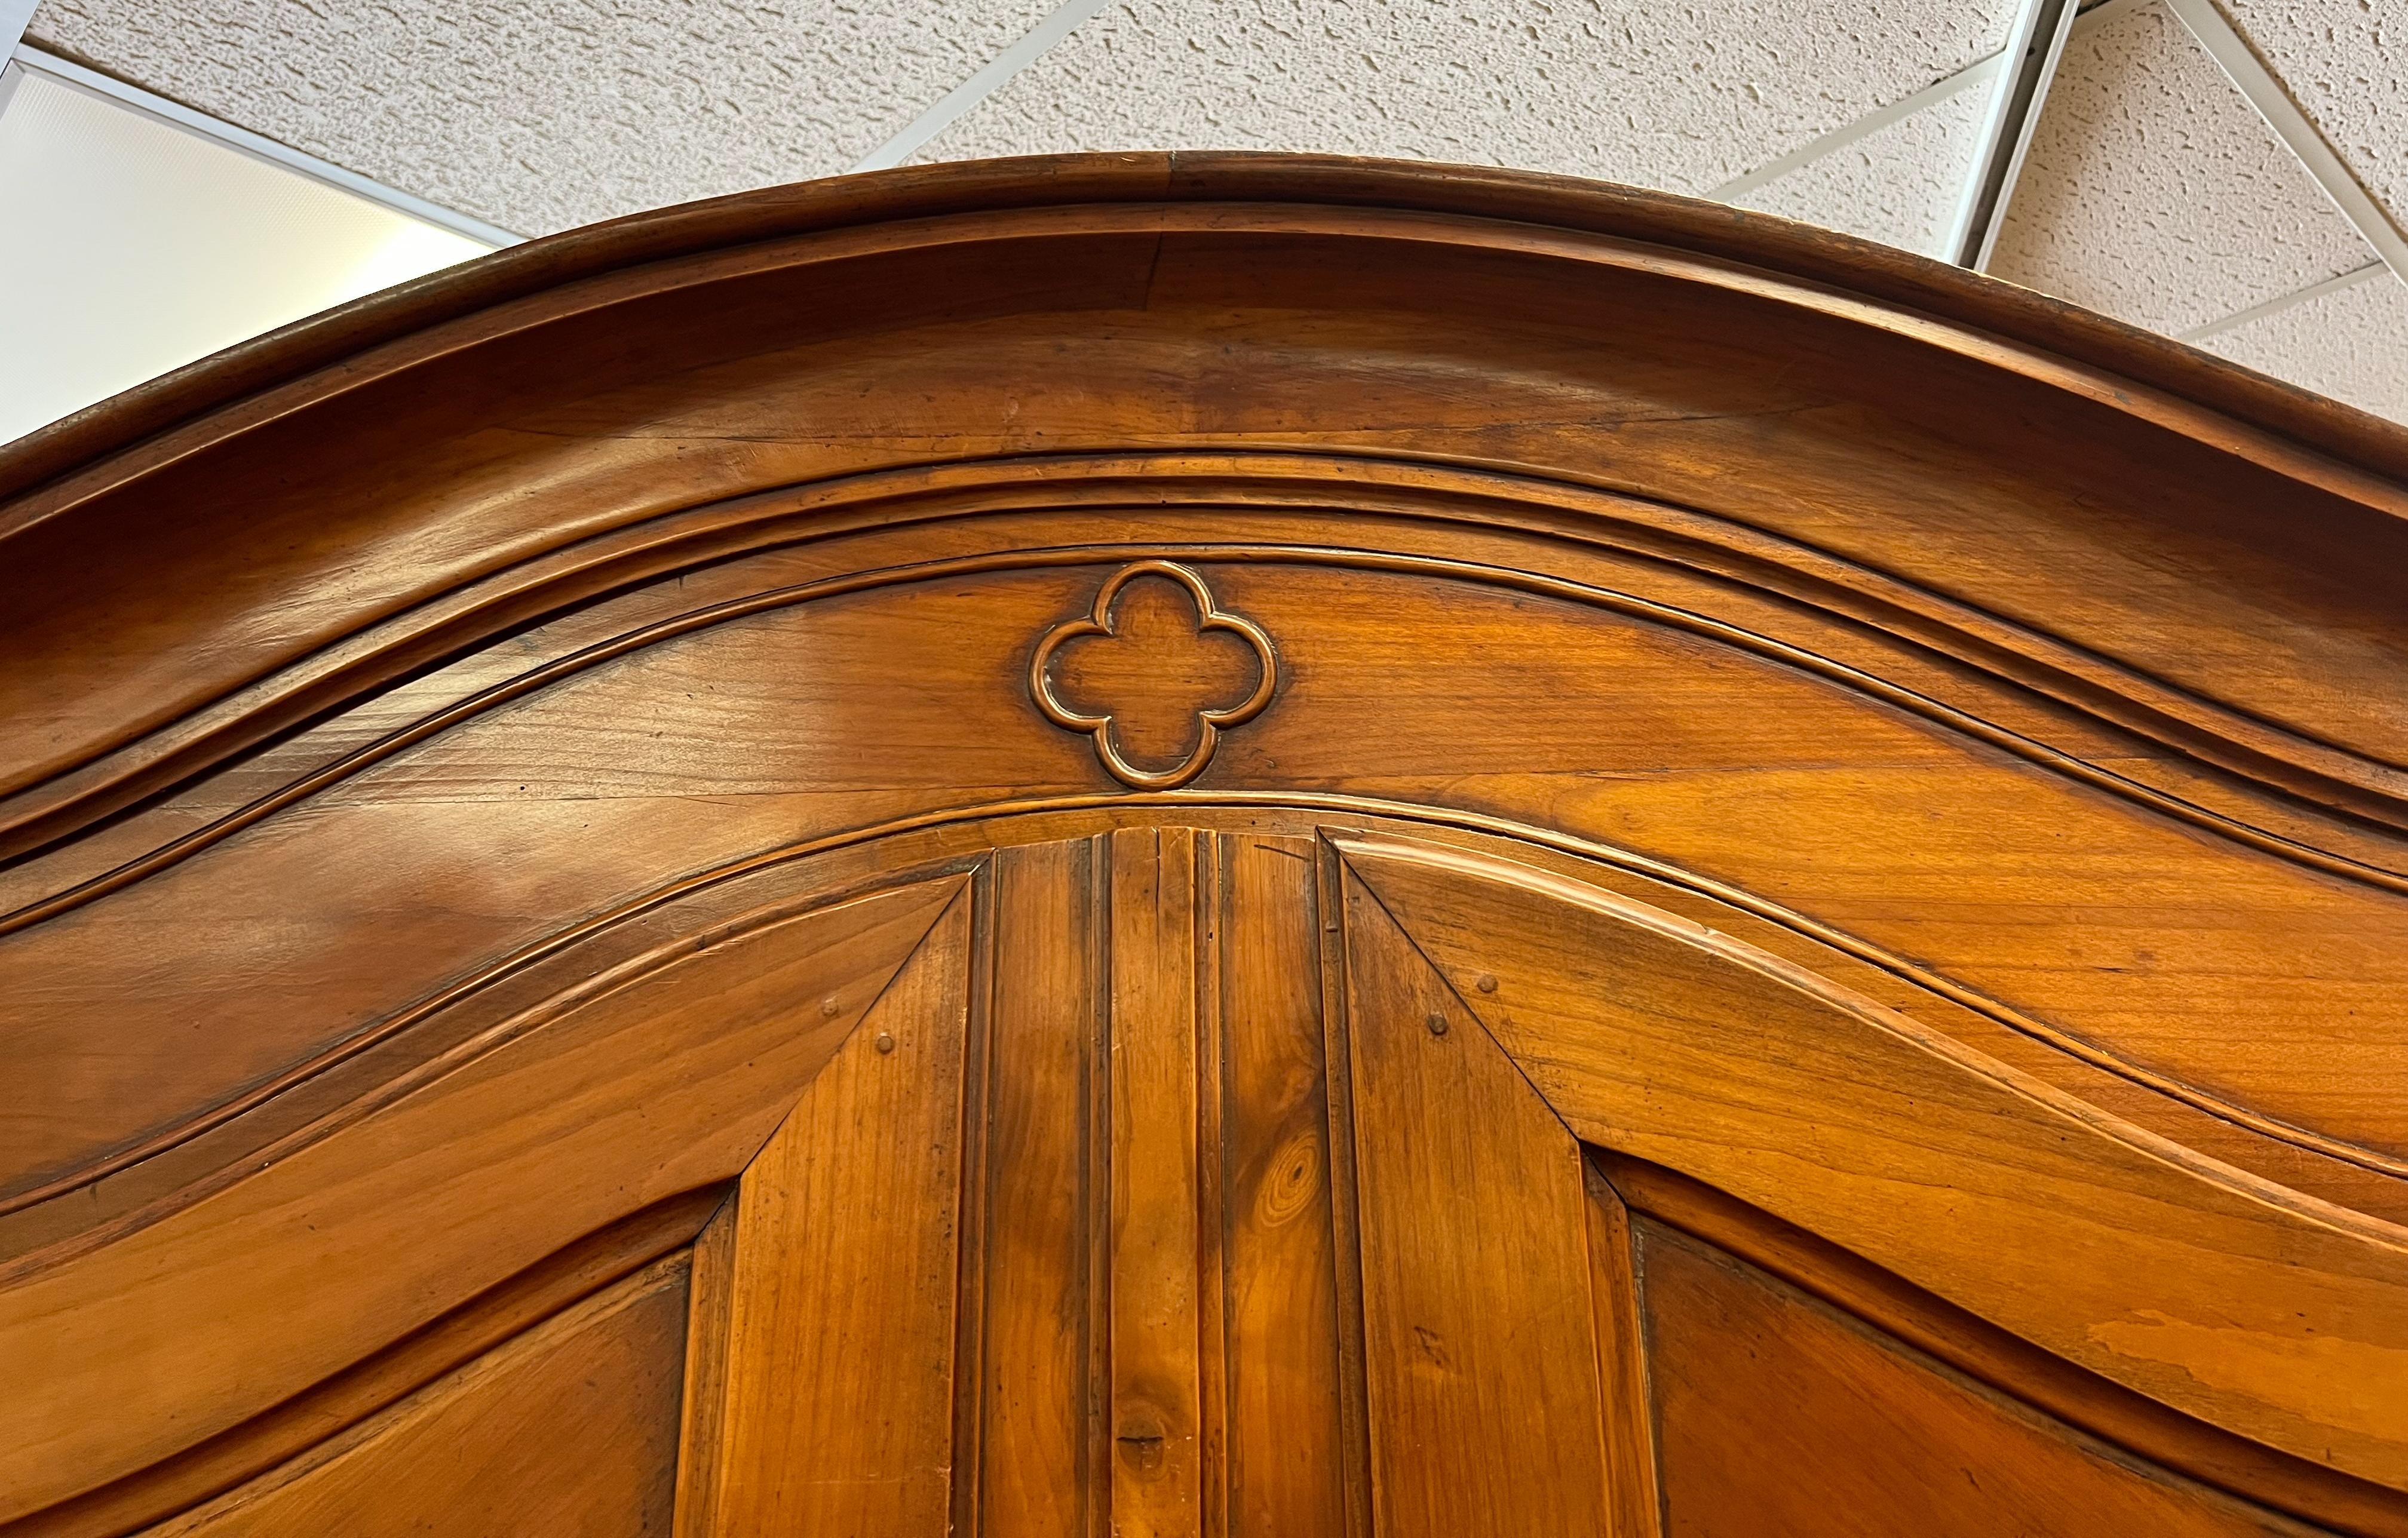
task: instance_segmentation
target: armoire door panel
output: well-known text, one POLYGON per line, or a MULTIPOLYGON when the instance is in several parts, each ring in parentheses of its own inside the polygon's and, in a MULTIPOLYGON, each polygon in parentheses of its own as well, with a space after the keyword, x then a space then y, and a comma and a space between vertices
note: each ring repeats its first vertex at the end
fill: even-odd
POLYGON ((1347 1012, 1375 1526, 1382 1538, 1434 1538, 1482 1531, 1607 1537, 1611 1532, 1585 1187, 1584 1165, 1576 1141, 1359 880, 1346 880, 1347 1012))
POLYGON ((724 1309, 724 1322, 695 1332, 724 1355, 706 1379, 722 1396, 717 1413, 692 1415, 687 1424, 717 1437, 684 1448, 681 1479, 693 1511, 681 1521, 690 1537, 815 1533, 941 1538, 951 1527, 958 1200, 971 945, 970 905, 958 900, 944 914, 739 1179, 728 1252, 701 1307, 724 1309))
MULTIPOLYGON (((784 1073, 790 1097, 707 1224, 695 1195, 676 1275, 685 1308, 652 1361, 675 1424, 674 1528, 680 1537, 1454 1538, 1719 1538, 1776 1533, 2299 1535, 2320 1530, 2274 1511, 2344 1512, 2331 1529, 2385 1534, 2386 1491, 2358 1480, 2336 1507, 2272 1447, 2189 1420, 2023 1341, 1979 1384, 1885 1330, 1878 1299, 1914 1289, 1856 1257, 1854 1286, 1806 1292, 1763 1253, 1679 1216, 1690 1208, 1828 1251, 1852 1235, 1848 1158, 1962 1159, 1966 1138, 2039 1135, 1975 1121, 1937 1089, 1910 1117, 1880 1113, 1910 1047, 1993 1098, 2014 1088, 1808 975, 1563 873, 1385 832, 1112 815, 1047 817, 1066 835, 988 848, 959 839, 938 878, 775 918, 748 952, 743 923, 601 982, 441 1081, 471 1092, 520 1046, 573 1023, 598 1033, 581 1062, 652 1085, 660 1115, 695 1100, 739 1049, 784 1073), (2113 1423, 2066 1424, 2012 1396, 2036 1372, 2170 1419, 2188 1478, 2113 1423), (1635 1158, 1634 1149, 1684 1157, 1737 1193, 1635 1158)), ((474 1397, 429 1388, 193 1512, 173 1531, 296 1532, 372 1485, 377 1458, 433 1458, 443 1435, 405 1426, 473 1424, 474 1397)), ((568 1465, 538 1468, 525 1500, 647 1523, 645 1501, 568 1465)), ((396 1474, 402 1505, 470 1532, 504 1505, 396 1474)), ((2159 1170, 2175 1232, 2231 1192, 2200 1172, 2159 1170)), ((667 1134, 638 1115, 563 1178, 590 1181, 667 1134)), ((677 1125, 708 1151, 762 1120, 767 1087, 716 1120, 688 1111, 677 1125)), ((2044 1168, 2110 1181, 2104 1211, 2140 1210, 2109 1164, 2060 1146, 2044 1168)), ((880 860, 873 847, 828 867, 842 891, 880 860)), ((1927 1310, 2014 1340, 1932 1289, 1927 1310)), ((2018 1089, 2025 1118, 2068 1117, 2059 1104, 2018 1089)), ((557 1093, 603 1093, 568 1074, 557 1093)))
POLYGON ((279 334, 0 452, 0 1536, 658 1529, 671 1423, 680 1538, 1724 1538, 2408 1534, 2408 440, 2212 361, 1943 269, 1706 206, 1534 178, 1185 153, 896 174, 737 198, 561 237, 279 334))
POLYGON ((290 1139, 148 1222, 0 1284, 0 1358, 11 1381, 0 1399, 0 1522, 131 1475, 280 1405, 580 1239, 652 1203, 734 1176, 765 1143, 796 1096, 965 883, 940 876, 822 906, 787 901, 636 959, 493 1022, 452 1051, 290 1139))
POLYGON ((1936 1538, 2077 1538, 2121 1533, 2164 1538, 2292 1538, 2324 1531, 2134 1460, 2049 1417, 1959 1376, 1906 1346, 1701 1241, 1643 1216, 1635 1222, 1671 1538, 1855 1538, 1869 1533, 1936 1538))
POLYGON ((1521 864, 1429 846, 1346 840, 1342 855, 1575 1132, 1601 1146, 1676 1169, 1815 1233, 2082 1368, 2199 1420, 2365 1483, 2408 1491, 2408 1239, 2396 1227, 2338 1212, 2216 1164, 2000 1064, 1910 1018, 1693 922, 1521 864), (2336 1374, 2365 1387, 2344 1396, 2329 1389, 2336 1374))
POLYGON ((668 1532, 676 1489, 679 1408, 687 1322, 689 1257, 682 1252, 663 1260, 509 1341, 351 1430, 232 1491, 144 1531, 147 1538, 393 1538, 434 1532, 452 1538, 511 1538, 537 1533, 627 1538, 668 1532))

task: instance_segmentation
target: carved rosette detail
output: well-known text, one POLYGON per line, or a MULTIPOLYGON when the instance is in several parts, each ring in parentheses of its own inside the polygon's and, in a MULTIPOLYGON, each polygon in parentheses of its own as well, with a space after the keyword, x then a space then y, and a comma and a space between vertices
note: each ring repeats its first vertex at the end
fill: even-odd
POLYGON ((1090 735, 1101 764, 1117 779, 1138 790, 1168 790, 1189 784, 1210 764, 1223 732, 1251 720, 1269 704, 1279 682, 1277 655, 1268 633, 1253 620, 1220 607, 1202 576, 1191 567, 1167 560, 1144 560, 1122 567, 1101 584, 1088 614, 1063 621, 1043 634, 1030 661, 1029 688, 1038 709, 1055 725, 1090 735), (1121 638, 1114 618, 1114 605, 1131 583, 1143 577, 1164 577, 1184 591, 1195 607, 1197 636, 1220 631, 1237 636, 1253 649, 1259 676, 1252 691, 1231 704, 1199 703, 1194 709, 1198 723, 1195 746, 1182 762, 1166 769, 1147 769, 1132 762, 1117 735, 1111 709, 1095 715, 1075 708, 1059 696, 1052 676, 1054 662, 1063 646, 1084 637, 1121 638))

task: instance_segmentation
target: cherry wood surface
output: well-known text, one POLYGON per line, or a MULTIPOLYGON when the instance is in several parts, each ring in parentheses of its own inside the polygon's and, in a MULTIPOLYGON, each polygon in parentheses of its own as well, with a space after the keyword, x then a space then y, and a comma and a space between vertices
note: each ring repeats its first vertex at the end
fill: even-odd
POLYGON ((292 328, 0 450, 0 1533, 357 1531, 1181 1534, 2408 1532, 2408 435, 2176 347, 1936 265, 1736 211, 1543 178, 1277 157, 1176 155, 934 167, 746 196, 545 240, 292 328))

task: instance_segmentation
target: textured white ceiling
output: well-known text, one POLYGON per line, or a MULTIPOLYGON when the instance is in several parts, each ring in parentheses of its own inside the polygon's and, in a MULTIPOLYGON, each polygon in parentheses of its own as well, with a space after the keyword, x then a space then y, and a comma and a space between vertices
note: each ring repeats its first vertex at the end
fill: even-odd
POLYGON ((1783 3, 1642 4, 1636 0, 1123 0, 1107 7, 926 148, 925 159, 1125 148, 1213 148, 1314 150, 1512 165, 1691 192, 1708 191, 1956 71, 2001 46, 2012 11, 2004 0, 1894 0, 1881 7, 1783 3))
POLYGON ((2398 217, 2408 208, 2408 4, 2401 0, 2221 0, 2226 12, 2363 184, 2398 217))
POLYGON ((2070 40, 1992 262, 1994 274, 2164 332, 2183 333, 2366 264, 2373 255, 2305 170, 2186 28, 2156 0, 2085 19, 2070 40))
MULTIPOLYGON (((1260 147, 1511 164, 1698 192, 1932 253, 1942 246, 1991 100, 1985 61, 2002 44, 2016 0, 525 0, 466 8, 445 0, 44 0, 31 40, 406 192, 531 235, 681 200, 841 171, 887 142, 1052 15, 1077 24, 917 149, 921 160, 1092 149, 1260 147)), ((2331 287, 2375 254, 2162 0, 2102 0, 2078 21, 1992 263, 1999 275, 2175 335, 2200 333, 2227 355, 2408 420, 2408 315, 2393 278, 2331 287)), ((2408 203, 2408 0, 2214 0, 2394 222, 2408 203)))
POLYGON ((1770 180, 1729 198, 1740 206, 1844 231, 1930 255, 1943 250, 1966 177, 1971 173, 1990 98, 1987 78, 1964 83, 1931 105, 1828 150, 1770 180))
POLYGON ((28 37, 147 88, 414 194, 526 235, 544 234, 650 207, 844 171, 1043 17, 1052 0, 522 0, 471 7, 430 0, 43 0, 28 37))
POLYGON ((2408 285, 2386 271, 2376 271, 2364 279, 2274 311, 2202 340, 2199 345, 2230 359, 2396 420, 2408 421, 2408 285))

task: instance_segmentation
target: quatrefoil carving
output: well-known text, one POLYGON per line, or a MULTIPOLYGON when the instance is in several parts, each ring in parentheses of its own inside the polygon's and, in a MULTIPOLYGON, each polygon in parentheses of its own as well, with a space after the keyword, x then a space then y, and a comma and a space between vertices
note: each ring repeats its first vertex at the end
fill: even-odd
POLYGON ((1029 664, 1029 685, 1035 704, 1046 718, 1065 729, 1090 734, 1102 765, 1115 777, 1137 790, 1174 790, 1194 780, 1209 765, 1223 732, 1252 719, 1270 702, 1279 679, 1276 654, 1267 633, 1251 619, 1220 608, 1202 577, 1190 567, 1169 561, 1145 560, 1122 567, 1103 582, 1087 615, 1063 621, 1041 637, 1029 664), (1121 612, 1131 585, 1151 577, 1183 593, 1193 610, 1193 625, 1182 640, 1193 654, 1182 660, 1172 649, 1182 637, 1165 634, 1157 614, 1140 628, 1121 612), (1055 677, 1057 661, 1074 646, 1138 648, 1114 667, 1097 669, 1100 711, 1089 712, 1066 701, 1055 677), (1256 677, 1249 691, 1211 676, 1209 639, 1218 634, 1234 636, 1252 651, 1256 677), (1175 715, 1192 741, 1162 753, 1164 719, 1175 715), (1153 737, 1154 753, 1132 751, 1131 726, 1139 716, 1151 718, 1135 734, 1153 737), (1168 767, 1147 767, 1139 758, 1168 759, 1168 767))

